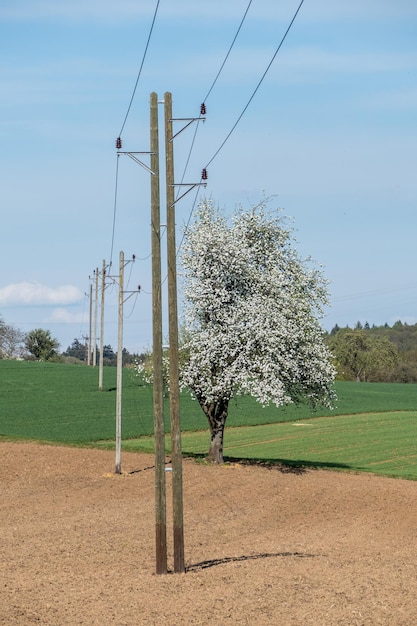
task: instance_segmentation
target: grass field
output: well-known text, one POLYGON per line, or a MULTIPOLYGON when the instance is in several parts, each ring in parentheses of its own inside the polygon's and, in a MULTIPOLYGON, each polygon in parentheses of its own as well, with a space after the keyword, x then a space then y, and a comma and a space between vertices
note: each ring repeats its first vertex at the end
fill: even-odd
MULTIPOLYGON (((386 476, 399 477, 417 480, 417 454, 415 441, 417 440, 417 411, 372 413, 344 416, 313 418, 305 421, 289 422, 247 427, 232 428, 226 429, 224 451, 225 460, 232 462, 245 460, 252 463, 279 464, 290 466, 324 468, 362 472, 370 472, 386 476)), ((208 447, 208 434, 200 432, 185 432, 182 437, 182 448, 185 456, 204 457, 208 447)), ((124 446, 125 450, 153 452, 153 439, 147 437, 126 441, 124 446)), ((170 439, 167 435, 166 447, 168 454, 170 450, 170 439)), ((102 447, 109 447, 108 443, 102 442, 102 447)))
MULTIPOLYGON (((239 398, 231 404, 225 438, 225 457, 234 459, 329 467, 378 473, 417 479, 417 456, 415 449, 417 430, 417 385, 342 382, 335 385, 339 400, 334 411, 318 410, 314 413, 306 406, 277 408, 272 406, 263 408, 250 398, 239 398)), ((8 361, 0 361, 0 435, 6 438, 25 438, 57 443, 111 445, 115 435, 116 369, 104 368, 104 391, 98 392, 98 369, 75 365, 8 361)), ((140 386, 132 370, 124 370, 123 387, 122 433, 125 449, 152 450, 153 414, 151 388, 140 386)), ((181 396, 181 414, 184 454, 203 455, 208 447, 207 425, 201 409, 186 393, 181 396)), ((170 427, 166 419, 166 431, 170 427)))

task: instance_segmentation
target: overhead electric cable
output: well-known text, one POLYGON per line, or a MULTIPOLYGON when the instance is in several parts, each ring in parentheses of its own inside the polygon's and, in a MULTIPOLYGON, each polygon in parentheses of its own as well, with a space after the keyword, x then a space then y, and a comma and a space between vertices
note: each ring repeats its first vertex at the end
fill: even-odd
MULTIPOLYGON (((248 101, 232 128, 215 153, 207 163, 204 169, 207 169, 208 167, 214 160, 220 152, 232 134, 248 108, 266 76, 285 40, 305 0, 301 0, 300 4, 295 12, 293 17, 278 46, 268 65, 257 84, 248 101)), ((197 191, 186 225, 183 236, 178 247, 177 254, 178 254, 183 242, 185 234, 192 217, 197 199, 198 193, 197 191)), ((217 76, 214 82, 208 93, 209 94, 217 79, 217 76)), ((249 8, 250 2, 243 18, 244 19, 249 8)), ((196 136, 194 134, 193 144, 196 136)), ((239 30, 240 30, 243 20, 242 21, 239 30)))
POLYGON ((138 298, 139 292, 139 290, 134 296, 134 301, 131 309, 129 314, 124 316, 126 318, 124 319, 129 319, 133 314, 134 310, 135 310, 138 298))
MULTIPOLYGON (((147 40, 144 52, 138 73, 130 101, 123 122, 116 144, 118 148, 121 146, 121 137, 129 115, 137 89, 147 53, 158 11, 160 0, 157 0, 154 13, 147 40), (118 145, 120 141, 120 146, 118 145)), ((118 178, 118 171, 119 163, 118 159, 119 155, 117 155, 116 178, 115 183, 114 202, 113 223, 111 244, 110 263, 109 267, 111 268, 115 233, 115 228, 117 208, 118 178)))
POLYGON ((227 142, 245 113, 257 92, 274 61, 286 38, 305 0, 301 0, 301 1, 289 25, 276 50, 268 65, 250 97, 247 103, 230 131, 220 146, 208 162, 205 167, 207 168, 213 161, 217 156, 227 142))
MULTIPOLYGON (((212 91, 222 71, 233 48, 244 22, 248 12, 253 0, 249 0, 249 2, 247 6, 231 44, 221 65, 203 101, 205 103, 212 91)), ((200 120, 198 120, 195 129, 189 152, 182 176, 181 183, 183 183, 185 176, 189 163, 198 131, 200 120)))
MULTIPOLYGON (((126 282, 124 283, 126 284, 125 289, 128 290, 132 274, 133 267, 133 263, 129 263, 130 268, 129 269, 129 276, 126 282)), ((134 254, 134 260, 136 260, 136 256, 134 254)))
POLYGON ((250 0, 234 37, 227 53, 214 80, 211 86, 208 91, 208 92, 203 101, 206 102, 218 79, 225 65, 235 43, 241 29, 253 0, 250 0))
POLYGON ((121 137, 123 131, 128 117, 130 112, 139 81, 142 71, 147 52, 152 34, 157 14, 159 6, 160 0, 157 0, 152 22, 149 33, 143 56, 139 70, 134 88, 124 120, 120 131, 118 136, 121 137))

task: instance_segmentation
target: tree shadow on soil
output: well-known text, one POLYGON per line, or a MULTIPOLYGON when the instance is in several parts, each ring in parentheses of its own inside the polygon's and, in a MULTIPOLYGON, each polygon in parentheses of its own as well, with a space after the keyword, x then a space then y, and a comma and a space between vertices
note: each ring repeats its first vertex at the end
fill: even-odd
MULTIPOLYGON (((224 464, 235 464, 239 465, 260 467, 271 470, 276 470, 282 473, 291 473, 300 475, 306 473, 310 470, 325 469, 330 469, 339 470, 343 469, 347 470, 352 469, 349 465, 341 463, 300 460, 276 459, 240 458, 224 456, 224 464)), ((202 461, 206 460, 206 455, 200 454, 187 453, 187 457, 202 461)))
POLYGON ((262 559, 267 558, 292 557, 301 558, 316 558, 324 555, 296 552, 279 552, 277 553, 263 553, 251 555, 245 555, 234 557, 227 557, 202 561, 198 563, 186 567, 186 572, 193 572, 228 563, 262 559))

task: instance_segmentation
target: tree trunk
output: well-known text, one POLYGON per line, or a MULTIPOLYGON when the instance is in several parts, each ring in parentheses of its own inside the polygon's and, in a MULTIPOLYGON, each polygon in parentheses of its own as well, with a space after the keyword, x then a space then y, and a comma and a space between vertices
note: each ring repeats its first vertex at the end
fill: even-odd
POLYGON ((210 446, 207 458, 208 461, 215 464, 221 464, 224 462, 223 455, 223 440, 225 423, 227 418, 229 400, 220 400, 222 401, 214 402, 209 404, 201 403, 201 406, 208 419, 210 430, 210 446))

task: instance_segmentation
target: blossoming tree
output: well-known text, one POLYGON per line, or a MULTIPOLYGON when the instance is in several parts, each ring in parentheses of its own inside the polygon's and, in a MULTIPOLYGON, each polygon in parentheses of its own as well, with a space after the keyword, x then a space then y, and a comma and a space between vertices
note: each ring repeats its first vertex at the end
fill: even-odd
POLYGON ((323 342, 319 318, 327 301, 327 283, 318 267, 309 260, 304 261, 299 258, 293 246, 292 232, 279 212, 268 211, 263 203, 250 210, 239 209, 230 224, 215 208, 211 201, 203 201, 199 206, 194 222, 186 231, 182 248, 182 270, 185 301, 185 329, 186 345, 182 346, 188 357, 182 368, 181 387, 191 389, 208 420, 210 431, 210 446, 208 458, 213 463, 223 463, 223 437, 230 399, 238 394, 249 394, 265 405, 271 402, 279 406, 304 400, 330 407, 334 398, 332 389, 335 373, 328 350, 323 342))

